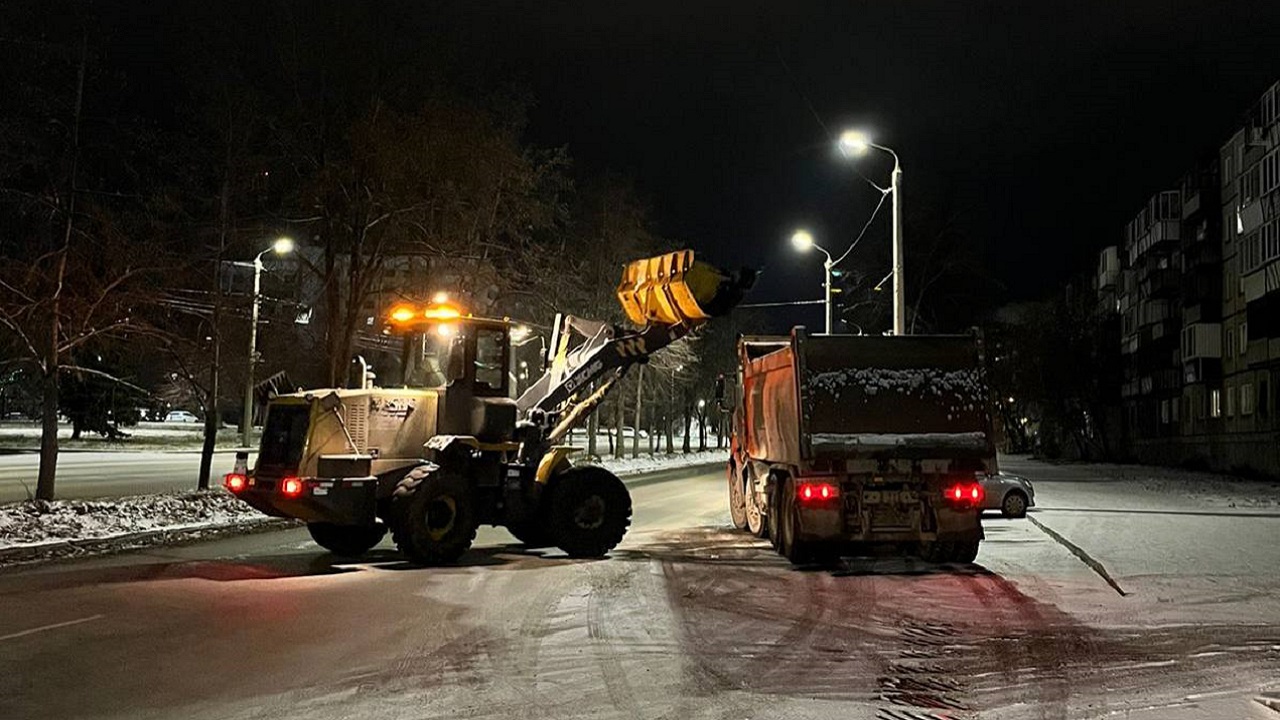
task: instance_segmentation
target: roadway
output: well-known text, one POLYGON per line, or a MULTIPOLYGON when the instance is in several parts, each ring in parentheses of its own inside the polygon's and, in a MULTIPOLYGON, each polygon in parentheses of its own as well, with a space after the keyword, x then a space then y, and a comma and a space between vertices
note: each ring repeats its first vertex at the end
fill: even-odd
POLYGON ((610 560, 582 561, 522 549, 501 529, 482 529, 477 546, 457 567, 422 569, 405 565, 388 541, 363 562, 341 562, 312 545, 304 531, 289 530, 0 573, 0 718, 272 718, 874 718, 884 720, 1125 717, 1132 720, 1276 718, 1255 699, 1280 681, 1279 489, 1261 483, 1202 490, 1192 482, 1138 477, 1110 469, 1007 462, 1037 482, 1039 509, 1030 521, 992 518, 976 564, 935 567, 911 560, 847 558, 839 569, 794 570, 763 542, 728 529, 720 471, 684 471, 633 481, 635 527, 610 560))
MULTIPOLYGON (((196 487, 200 458, 200 452, 172 452, 154 451, 120 452, 69 451, 60 453, 56 483, 57 496, 62 499, 84 499, 191 489, 196 487)), ((0 454, 0 503, 26 500, 35 490, 39 456, 34 450, 0 454)), ((214 455, 212 483, 217 484, 223 474, 230 471, 234 463, 234 452, 219 452, 214 455)))

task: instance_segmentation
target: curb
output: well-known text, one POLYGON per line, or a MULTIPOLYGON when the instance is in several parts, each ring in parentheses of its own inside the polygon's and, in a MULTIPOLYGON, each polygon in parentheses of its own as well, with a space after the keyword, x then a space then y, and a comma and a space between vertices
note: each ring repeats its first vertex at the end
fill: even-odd
POLYGON ((178 546, 235 536, 256 534, 299 527, 298 521, 263 516, 259 519, 230 525, 173 529, 159 529, 106 538, 79 540, 68 540, 34 546, 0 550, 0 575, 16 570, 27 569, 36 565, 71 561, 93 557, 98 557, 161 546, 178 546))

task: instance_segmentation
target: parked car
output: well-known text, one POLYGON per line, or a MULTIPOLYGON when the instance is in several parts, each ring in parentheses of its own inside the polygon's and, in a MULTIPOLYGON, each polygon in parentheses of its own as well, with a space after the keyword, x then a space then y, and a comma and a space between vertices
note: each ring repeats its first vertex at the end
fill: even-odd
POLYGON ((175 410, 169 412, 165 417, 165 422, 174 423, 196 423, 201 422, 199 418, 191 412, 183 410, 175 410))
POLYGON ((1033 484, 1026 477, 1004 472, 1000 473, 985 476, 981 483, 985 492, 985 499, 982 510, 998 510, 1007 518, 1024 518, 1028 508, 1035 506, 1033 484))

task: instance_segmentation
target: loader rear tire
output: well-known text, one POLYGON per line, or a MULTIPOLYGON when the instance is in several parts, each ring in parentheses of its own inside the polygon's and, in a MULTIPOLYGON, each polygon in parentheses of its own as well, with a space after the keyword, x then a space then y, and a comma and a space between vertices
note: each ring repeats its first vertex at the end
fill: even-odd
POLYGON ((383 524, 367 525, 341 525, 330 523, 308 523, 307 528, 313 540, 319 545, 335 555, 346 557, 360 557, 377 545, 384 537, 387 529, 383 524))
POLYGON ((748 528, 747 503, 743 474, 738 471, 735 463, 731 462, 728 465, 728 500, 731 520, 734 527, 739 530, 744 530, 748 528))
POLYGON ((423 565, 438 565, 452 563, 468 550, 475 538, 478 523, 472 487, 465 477, 433 465, 423 465, 413 470, 401 480, 392 495, 393 537, 399 549, 413 563, 423 565))
POLYGON ((616 475, 602 468, 591 466, 576 466, 552 478, 549 501, 550 517, 549 531, 554 535, 556 545, 572 558, 595 558, 603 556, 619 544, 626 533, 631 521, 632 509, 631 497, 626 487, 616 475))

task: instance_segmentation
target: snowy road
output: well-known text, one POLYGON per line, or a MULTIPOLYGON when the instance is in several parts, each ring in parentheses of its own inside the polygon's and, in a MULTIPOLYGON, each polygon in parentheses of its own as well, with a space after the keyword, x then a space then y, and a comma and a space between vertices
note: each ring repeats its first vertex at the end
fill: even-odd
MULTIPOLYGON (((199 452, 144 452, 64 452, 59 455, 56 485, 58 498, 81 499, 195 489, 197 481, 200 459, 199 452)), ((35 490, 39 456, 34 451, 0 455, 0 503, 24 500, 35 490)), ((234 464, 234 452, 218 452, 213 455, 213 484, 220 482, 222 474, 230 471, 234 464)))
POLYGON ((719 472, 669 473, 634 484, 636 527, 611 561, 581 562, 523 551, 501 530, 486 530, 461 567, 428 570, 406 567, 387 545, 365 563, 337 565, 295 530, 0 574, 0 717, 7 718, 870 718, 880 720, 1046 718, 1278 718, 1254 698, 1280 688, 1280 489, 1266 484, 1216 484, 1195 476, 1010 461, 1005 466, 1037 481, 1037 522, 991 519, 977 564, 941 568, 900 560, 848 560, 840 571, 793 571, 759 541, 727 530, 719 472))

